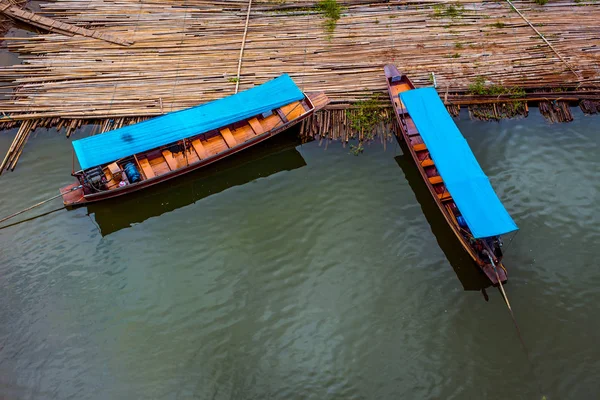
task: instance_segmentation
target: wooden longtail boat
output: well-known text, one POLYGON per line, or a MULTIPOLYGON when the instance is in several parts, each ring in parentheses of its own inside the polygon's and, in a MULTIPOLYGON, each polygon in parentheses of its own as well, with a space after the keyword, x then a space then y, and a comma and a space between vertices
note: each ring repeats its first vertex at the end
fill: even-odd
POLYGON ((144 122, 73 142, 74 149, 82 169, 72 174, 78 181, 60 189, 64 205, 69 208, 123 195, 169 180, 217 161, 261 142, 295 125, 329 103, 329 99, 322 93, 303 94, 286 74, 278 78, 241 93, 185 110, 167 114, 144 122))
POLYGON ((394 65, 386 65, 384 69, 388 87, 389 94, 400 130, 397 134, 397 139, 405 141, 412 157, 423 180, 447 223, 464 249, 494 285, 507 280, 507 272, 502 262, 502 243, 500 235, 518 229, 498 199, 463 138, 433 88, 417 89, 406 75, 400 74, 394 65))

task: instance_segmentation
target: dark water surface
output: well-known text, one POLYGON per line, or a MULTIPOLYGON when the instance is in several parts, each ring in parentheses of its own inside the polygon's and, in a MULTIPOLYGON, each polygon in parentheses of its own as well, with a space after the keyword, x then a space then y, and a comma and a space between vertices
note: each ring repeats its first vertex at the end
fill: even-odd
MULTIPOLYGON (((533 363, 532 371, 499 291, 488 287, 489 303, 481 294, 481 277, 463 253, 457 251, 414 168, 396 143, 370 145, 360 157, 353 156, 337 142, 325 149, 316 142, 298 146, 291 134, 236 159, 129 198, 70 211, 59 211, 0 230, 0 398, 13 399, 488 399, 541 399, 538 381, 548 399, 600 399, 600 317, 599 117, 586 117, 576 110, 574 123, 550 125, 534 110, 528 119, 490 123, 461 120, 458 124, 502 200, 522 230, 507 248, 505 262, 510 272, 507 290, 533 363)), ((30 140, 16 170, 0 177, 0 217, 54 195, 59 186, 70 183, 71 157, 70 142, 61 134, 41 129, 30 140)), ((14 134, 0 133, 0 152, 3 156, 14 134)), ((21 219, 61 207, 58 199, 21 219)))

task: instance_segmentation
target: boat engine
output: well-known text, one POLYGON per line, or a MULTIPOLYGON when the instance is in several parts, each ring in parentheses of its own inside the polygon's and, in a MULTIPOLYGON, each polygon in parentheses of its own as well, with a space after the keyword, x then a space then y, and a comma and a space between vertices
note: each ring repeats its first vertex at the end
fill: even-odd
POLYGON ((99 166, 89 169, 84 172, 83 183, 86 188, 91 192, 97 192, 101 191, 106 190, 106 185, 107 181, 102 168, 99 166))
POLYGON ((496 257, 496 258, 501 259, 503 255, 502 249, 503 243, 501 238, 496 236, 493 242, 494 243, 493 250, 496 257))
POLYGON ((135 183, 140 181, 141 177, 139 172, 136 166, 133 162, 129 162, 125 164, 123 169, 130 183, 135 183))

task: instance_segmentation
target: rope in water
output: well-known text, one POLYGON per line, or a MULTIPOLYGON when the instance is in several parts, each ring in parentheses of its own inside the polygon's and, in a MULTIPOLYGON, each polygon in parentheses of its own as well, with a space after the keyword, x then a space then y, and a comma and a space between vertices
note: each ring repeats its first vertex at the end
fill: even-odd
POLYGON ((546 400, 546 396, 541 393, 543 393, 542 389, 541 384, 535 373, 528 349, 525 344, 523 337, 522 337, 520 329, 515 317, 511 306, 506 293, 504 289, 495 264, 492 257, 488 253, 488 257, 493 267, 502 294, 514 324, 518 335, 518 337, 525 352, 531 371, 535 378, 538 388, 539 393, 542 394, 541 400, 546 400))
POLYGON ((69 190, 52 197, 36 204, 20 211, 8 216, 1 219, 0 218, 0 223, 1 223, 21 214, 44 204, 52 200, 62 196, 65 194, 78 189, 82 188, 82 185, 79 185, 79 186, 72 188, 69 190))

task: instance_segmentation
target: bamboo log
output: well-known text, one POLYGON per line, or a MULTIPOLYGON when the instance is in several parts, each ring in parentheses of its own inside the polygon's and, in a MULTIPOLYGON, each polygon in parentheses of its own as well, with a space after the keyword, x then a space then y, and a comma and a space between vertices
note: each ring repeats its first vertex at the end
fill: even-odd
MULTIPOLYGON (((127 50, 91 37, 78 35, 38 34, 22 38, 5 38, 8 49, 22 57, 23 64, 0 67, 13 97, 0 99, 0 128, 16 126, 18 121, 43 120, 50 126, 66 127, 69 134, 84 121, 98 120, 103 131, 130 123, 137 117, 149 117, 216 99, 235 92, 235 85, 226 78, 238 73, 248 87, 265 82, 284 72, 289 73, 307 91, 324 90, 335 103, 329 109, 339 109, 377 93, 385 93, 384 64, 393 62, 419 86, 430 86, 430 71, 434 72, 438 87, 448 91, 448 103, 468 105, 472 99, 464 95, 480 75, 489 83, 521 87, 540 95, 529 94, 525 100, 561 97, 596 100, 600 84, 600 48, 595 45, 600 8, 587 1, 585 7, 575 7, 571 1, 557 0, 542 7, 520 0, 511 1, 535 27, 543 26, 544 36, 555 51, 546 45, 520 16, 495 2, 461 1, 454 16, 447 15, 450 0, 434 0, 428 3, 412 0, 396 4, 362 0, 339 0, 345 9, 330 38, 320 23, 326 20, 314 7, 314 1, 286 0, 285 4, 256 2, 252 5, 246 0, 176 0, 170 3, 133 0, 58 0, 42 4, 38 17, 50 15, 59 22, 136 40, 127 50), (541 88, 568 88, 568 92, 555 94, 539 93, 541 88), (584 78, 580 82, 565 65, 561 57, 584 78), (573 90, 583 82, 590 91, 573 90), (248 29, 250 11, 252 15, 252 29, 248 29)), ((315 135, 317 130, 326 127, 328 136, 345 139, 365 133, 352 131, 345 114, 333 113, 329 122, 318 116, 306 121, 305 133, 315 135)))
MULTIPOLYGON (((259 83, 284 71, 305 82, 306 89, 325 89, 334 100, 354 101, 369 93, 382 90, 381 65, 390 59, 375 56, 392 50, 395 36, 392 25, 402 25, 406 45, 402 47, 402 67, 421 86, 429 75, 418 71, 434 70, 441 87, 451 81, 450 90, 467 87, 469 81, 482 74, 492 81, 506 85, 541 86, 578 85, 556 66, 557 59, 537 44, 517 15, 507 17, 504 10, 487 4, 465 3, 468 8, 457 23, 459 32, 451 32, 454 21, 449 18, 435 18, 432 10, 410 6, 404 11, 389 10, 388 5, 364 2, 345 2, 349 11, 338 22, 332 41, 328 43, 321 27, 307 28, 305 17, 274 13, 261 5, 253 15, 253 31, 247 38, 244 59, 248 66, 249 84, 259 83), (460 58, 448 59, 456 41, 471 43, 459 51, 460 58), (497 19, 503 20, 506 27, 501 29, 489 26, 497 19)), ((135 36, 140 38, 131 49, 131 56, 126 57, 99 43, 82 38, 51 39, 44 37, 11 43, 23 51, 50 55, 52 59, 32 58, 35 68, 29 69, 17 84, 23 84, 9 111, 17 113, 27 103, 34 112, 47 112, 51 109, 63 116, 80 118, 90 109, 99 117, 145 115, 159 115, 159 97, 181 108, 223 96, 230 86, 218 76, 233 68, 233 59, 225 55, 240 50, 234 34, 243 32, 245 26, 239 16, 246 3, 241 1, 213 4, 201 1, 186 2, 186 9, 136 3, 125 0, 117 8, 111 3, 92 2, 84 7, 76 2, 60 1, 44 7, 48 11, 78 23, 127 27, 141 14, 135 36), (178 61, 180 75, 163 62, 170 58, 178 61), (116 81, 120 82, 111 109, 109 97, 116 81), (182 24, 186 12, 203 16, 182 24), (233 11, 224 14, 224 3, 233 11), (178 87, 174 94, 172 88, 176 79, 178 87), (71 45, 82 46, 74 50, 71 45)), ((530 21, 545 21, 549 35, 558 32, 555 48, 567 47, 569 56, 581 60, 593 78, 591 85, 598 81, 593 65, 598 53, 588 44, 593 35, 593 15, 586 16, 582 7, 559 3, 554 9, 561 12, 561 20, 550 18, 544 13, 528 10, 530 21), (562 25, 573 19, 578 21, 577 27, 561 30, 562 25), (592 52, 589 61, 577 55, 579 50, 592 52)), ((307 18, 318 19, 319 15, 309 12, 307 18)))
POLYGON ((244 30, 240 52, 236 77, 236 82, 235 93, 238 93, 239 86, 240 80, 240 75, 242 63, 243 56, 246 40, 251 9, 252 4, 252 0, 249 0, 248 5, 245 25, 244 30))

